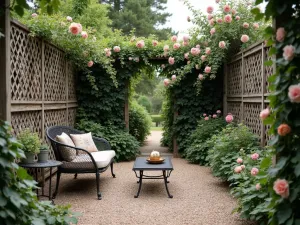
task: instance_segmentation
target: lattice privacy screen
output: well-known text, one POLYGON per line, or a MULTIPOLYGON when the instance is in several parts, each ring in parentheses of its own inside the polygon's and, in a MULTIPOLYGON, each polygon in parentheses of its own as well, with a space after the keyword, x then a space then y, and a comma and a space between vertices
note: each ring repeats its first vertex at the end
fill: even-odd
MULTIPOLYGON (((12 20, 10 33, 11 39, 10 47, 11 51, 11 121, 15 135, 25 128, 29 128, 33 131, 38 132, 41 138, 46 142, 45 130, 47 127, 55 125, 63 125, 74 126, 77 106, 75 88, 75 72, 73 66, 65 60, 64 52, 47 42, 30 36, 28 30, 22 25, 12 20)), ((51 150, 50 156, 51 160, 55 158, 54 154, 51 150)))
POLYGON ((267 97, 269 92, 268 89, 269 84, 268 81, 269 76, 273 74, 274 68, 269 66, 265 66, 263 63, 271 58, 268 56, 269 48, 264 47, 264 43, 260 42, 239 53, 232 57, 232 60, 225 67, 225 87, 224 102, 225 104, 224 109, 225 113, 232 113, 237 121, 242 122, 248 126, 255 133, 261 138, 261 144, 265 146, 270 138, 268 134, 269 127, 263 125, 259 117, 259 113, 268 105, 267 97))

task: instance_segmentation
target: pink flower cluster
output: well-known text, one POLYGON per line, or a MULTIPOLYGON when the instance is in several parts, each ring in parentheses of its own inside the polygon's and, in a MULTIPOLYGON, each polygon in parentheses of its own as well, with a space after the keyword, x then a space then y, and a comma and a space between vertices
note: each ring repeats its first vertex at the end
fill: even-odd
POLYGON ((203 80, 204 78, 203 74, 199 74, 198 76, 199 80, 203 80))
POLYGON ((257 160, 259 158, 259 154, 257 153, 255 153, 251 155, 251 159, 253 160, 257 160))
POLYGON ((163 83, 164 81, 164 86, 166 87, 170 84, 170 80, 168 79, 164 79, 163 83))
POLYGON ((295 47, 291 45, 288 45, 284 47, 283 50, 283 56, 285 59, 285 60, 289 61, 293 60, 293 59, 295 55, 295 47))
POLYGON ((224 22, 229 23, 233 22, 232 21, 232 16, 230 15, 226 15, 224 18, 224 22))
POLYGON ((231 123, 233 120, 234 119, 232 115, 230 114, 228 114, 225 118, 225 119, 227 123, 231 123))
POLYGON ((177 36, 175 35, 174 35, 171 37, 171 41, 174 42, 178 41, 177 40, 177 36))
POLYGON ((205 51, 206 54, 209 55, 211 54, 211 48, 207 47, 205 51))
POLYGON ((114 46, 113 49, 114 52, 120 52, 121 50, 122 49, 118 46, 114 46))
POLYGON ((284 28, 282 27, 281 27, 277 29, 276 36, 276 40, 279 42, 283 42, 285 38, 286 34, 286 32, 284 28))
POLYGON ((300 103, 300 84, 296 84, 298 85, 292 85, 289 87, 289 91, 288 96, 291 102, 296 103, 300 103))
POLYGON ((265 108, 267 109, 262 110, 260 114, 260 118, 263 120, 267 118, 270 114, 270 112, 269 108, 265 108))
POLYGON ((94 63, 93 61, 89 61, 87 65, 89 66, 87 67, 92 67, 94 63))
POLYGON ((105 48, 104 51, 106 56, 109 57, 111 56, 111 49, 109 48, 105 48))
POLYGON ((219 41, 219 47, 223 49, 225 49, 226 45, 225 41, 221 41, 220 43, 219 41))
POLYGON ((175 43, 173 46, 174 49, 176 50, 180 48, 180 43, 175 43))
POLYGON ((258 174, 259 170, 255 167, 251 169, 251 174, 252 176, 256 176, 258 174))
POLYGON ((282 179, 278 179, 274 182, 273 189, 275 192, 277 194, 284 198, 288 198, 289 194, 289 185, 287 181, 288 180, 282 179))
POLYGON ((152 43, 152 44, 154 47, 158 45, 158 41, 157 40, 153 40, 152 43))
POLYGON ((206 73, 210 73, 211 71, 211 67, 207 66, 206 65, 204 72, 206 73))
POLYGON ((208 6, 207 9, 207 13, 209 13, 209 14, 213 13, 214 8, 212 6, 208 6))
POLYGON ((141 40, 137 42, 136 45, 137 48, 142 48, 146 45, 145 44, 144 40, 141 40))
POLYGON ((175 76, 177 75, 172 75, 171 79, 172 77, 172 81, 175 81, 177 77, 175 76))
POLYGON ((216 30, 217 29, 213 28, 210 30, 210 33, 211 35, 215 34, 216 30))
POLYGON ((81 24, 77 23, 71 23, 71 25, 69 27, 69 33, 70 31, 73 35, 77 35, 82 32, 82 28, 81 24))
POLYGON ((170 65, 172 65, 176 62, 175 61, 174 57, 169 57, 168 61, 170 65))
POLYGON ((245 43, 249 41, 249 36, 247 35, 242 35, 241 40, 244 44, 245 43))
POLYGON ((202 61, 205 61, 206 59, 206 55, 202 55, 201 58, 202 61))
POLYGON ((192 48, 191 50, 191 54, 195 56, 195 55, 199 55, 201 51, 199 48, 192 48))

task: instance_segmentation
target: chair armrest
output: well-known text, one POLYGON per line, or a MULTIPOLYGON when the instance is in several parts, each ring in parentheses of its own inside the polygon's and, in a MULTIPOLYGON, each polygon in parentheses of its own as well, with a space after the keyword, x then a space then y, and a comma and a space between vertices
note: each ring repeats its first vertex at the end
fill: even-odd
POLYGON ((96 146, 99 151, 104 150, 111 150, 111 147, 109 143, 106 139, 97 137, 92 136, 94 137, 92 137, 94 142, 96 146))

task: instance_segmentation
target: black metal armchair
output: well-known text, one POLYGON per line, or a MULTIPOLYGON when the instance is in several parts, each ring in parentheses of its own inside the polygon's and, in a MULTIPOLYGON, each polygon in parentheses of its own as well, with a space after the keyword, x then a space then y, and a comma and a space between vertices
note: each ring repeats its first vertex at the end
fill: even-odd
MULTIPOLYGON (((93 153, 88 152, 87 150, 76 147, 69 146, 56 141, 56 136, 62 134, 62 131, 68 135, 73 134, 82 134, 84 133, 73 128, 65 126, 55 126, 53 127, 47 128, 46 134, 51 143, 52 148, 53 148, 56 160, 60 161, 64 164, 58 168, 57 175, 56 189, 52 197, 55 198, 58 192, 58 190, 61 173, 74 173, 76 179, 78 173, 96 173, 97 196, 100 201, 102 197, 99 188, 100 177, 100 173, 105 172, 110 165, 111 168, 111 173, 114 179, 115 175, 113 172, 113 168, 114 158, 112 157, 109 161, 105 162, 98 163, 97 158, 93 157, 93 153), (63 147, 76 151, 76 155, 75 159, 69 162, 65 161, 62 156, 61 151, 67 150, 63 147)), ((98 151, 103 151, 102 153, 108 153, 111 148, 109 142, 103 138, 92 137, 98 151), (105 152, 104 150, 109 150, 105 152)))

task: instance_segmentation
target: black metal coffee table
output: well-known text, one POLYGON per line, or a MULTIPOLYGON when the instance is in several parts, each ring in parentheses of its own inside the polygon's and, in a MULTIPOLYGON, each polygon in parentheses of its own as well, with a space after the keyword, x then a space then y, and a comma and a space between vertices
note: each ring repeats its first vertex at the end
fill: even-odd
POLYGON ((134 163, 133 170, 134 171, 136 176, 139 180, 136 182, 139 183, 138 193, 133 197, 138 198, 138 196, 139 196, 142 184, 142 180, 145 179, 164 179, 164 181, 167 193, 169 197, 169 198, 173 198, 168 189, 167 183, 170 183, 167 179, 171 176, 170 175, 173 170, 173 166, 170 157, 165 157, 165 159, 163 163, 159 164, 151 164, 146 161, 147 157, 137 157, 134 163), (163 174, 158 176, 152 176, 144 175, 144 171, 162 171, 163 174), (139 174, 136 172, 139 171, 139 174))

